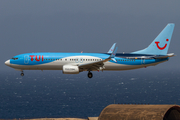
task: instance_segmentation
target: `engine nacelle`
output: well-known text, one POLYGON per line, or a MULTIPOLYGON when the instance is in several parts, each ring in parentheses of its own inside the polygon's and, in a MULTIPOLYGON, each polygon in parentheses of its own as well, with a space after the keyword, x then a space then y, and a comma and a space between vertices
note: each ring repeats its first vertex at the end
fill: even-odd
POLYGON ((79 67, 77 66, 68 65, 64 65, 63 68, 63 74, 79 74, 79 67))

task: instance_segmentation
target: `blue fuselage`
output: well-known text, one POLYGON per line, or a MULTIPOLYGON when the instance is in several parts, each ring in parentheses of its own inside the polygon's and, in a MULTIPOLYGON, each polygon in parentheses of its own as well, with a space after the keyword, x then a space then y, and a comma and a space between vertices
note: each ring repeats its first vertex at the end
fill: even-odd
MULTIPOLYGON (((62 70, 62 67, 65 65, 74 65, 78 66, 80 65, 87 64, 100 61, 105 59, 109 57, 110 54, 106 53, 25 53, 27 54, 22 54, 15 56, 11 59, 10 60, 10 64, 7 66, 9 66, 16 69, 23 70, 62 70)), ((114 59, 117 61, 109 60, 110 61, 104 63, 104 70, 126 70, 140 68, 149 66, 153 66, 160 63, 168 60, 170 58, 158 59, 154 59, 153 56, 149 55, 128 54, 125 54, 117 53, 114 59)), ((93 71, 97 69, 92 69, 93 71)), ((85 71, 86 71, 86 69, 82 70, 85 71)))

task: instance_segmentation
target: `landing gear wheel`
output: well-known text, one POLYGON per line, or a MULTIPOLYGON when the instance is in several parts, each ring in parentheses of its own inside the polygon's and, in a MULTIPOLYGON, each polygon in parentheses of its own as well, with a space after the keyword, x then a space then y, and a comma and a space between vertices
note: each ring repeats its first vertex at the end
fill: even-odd
POLYGON ((90 71, 88 74, 88 78, 92 78, 93 76, 93 75, 90 71))
POLYGON ((24 76, 24 73, 21 73, 21 76, 24 76))

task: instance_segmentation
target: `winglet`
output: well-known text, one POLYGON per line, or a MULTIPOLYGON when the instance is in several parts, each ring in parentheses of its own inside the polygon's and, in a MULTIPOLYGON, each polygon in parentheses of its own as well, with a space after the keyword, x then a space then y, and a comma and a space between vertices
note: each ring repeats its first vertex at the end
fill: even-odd
POLYGON ((117 49, 113 49, 115 50, 111 53, 110 58, 114 58, 116 54, 118 47, 115 48, 117 49))
POLYGON ((114 50, 116 43, 114 43, 107 53, 112 53, 114 50))
POLYGON ((114 58, 116 54, 118 48, 117 46, 115 50, 114 50, 110 56, 111 60, 114 60, 112 61, 117 62, 114 58))

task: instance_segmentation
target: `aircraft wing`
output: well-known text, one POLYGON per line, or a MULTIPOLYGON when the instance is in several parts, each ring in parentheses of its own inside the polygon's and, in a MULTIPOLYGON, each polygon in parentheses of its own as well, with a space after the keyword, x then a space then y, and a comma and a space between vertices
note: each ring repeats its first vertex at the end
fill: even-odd
POLYGON ((107 58, 107 59, 95 62, 84 64, 79 65, 79 68, 85 70, 89 71, 96 70, 102 70, 104 65, 104 62, 106 62, 110 60, 111 60, 111 58, 107 58))
POLYGON ((106 62, 110 60, 112 60, 116 62, 116 60, 114 58, 116 54, 118 48, 116 47, 115 51, 114 49, 111 55, 107 58, 103 60, 90 63, 84 64, 79 65, 79 68, 85 70, 89 71, 96 70, 103 70, 104 68, 104 62, 106 62))

